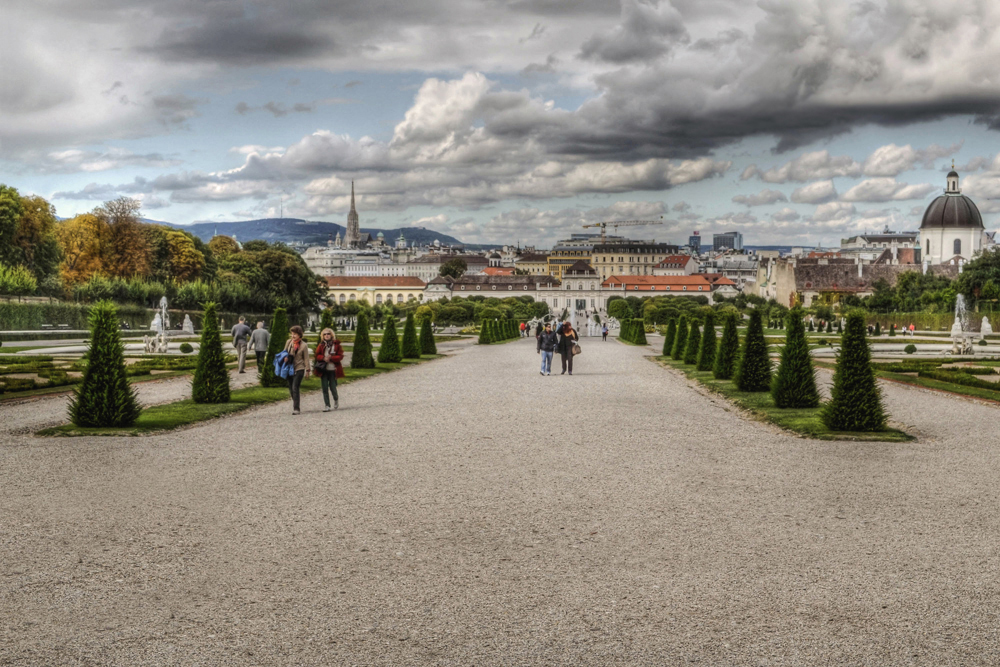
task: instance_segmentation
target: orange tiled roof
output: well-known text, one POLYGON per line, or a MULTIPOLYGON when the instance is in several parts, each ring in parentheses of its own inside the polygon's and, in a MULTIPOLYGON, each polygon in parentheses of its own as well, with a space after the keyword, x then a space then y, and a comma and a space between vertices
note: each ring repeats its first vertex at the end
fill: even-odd
POLYGON ((482 274, 491 275, 514 275, 514 268, 510 267, 487 267, 482 270, 482 274))
POLYGON ((666 268, 672 265, 677 265, 684 266, 693 259, 690 255, 669 255, 656 265, 656 268, 666 268))
POLYGON ((710 292, 713 288, 725 285, 735 285, 732 281, 726 278, 711 280, 702 274, 694 274, 685 276, 611 276, 602 283, 602 287, 623 288, 628 291, 699 292, 710 292))
POLYGON ((329 276, 325 278, 329 288, 361 288, 368 287, 385 288, 392 287, 421 288, 425 287, 425 282, 416 277, 402 276, 398 277, 386 276, 329 276))

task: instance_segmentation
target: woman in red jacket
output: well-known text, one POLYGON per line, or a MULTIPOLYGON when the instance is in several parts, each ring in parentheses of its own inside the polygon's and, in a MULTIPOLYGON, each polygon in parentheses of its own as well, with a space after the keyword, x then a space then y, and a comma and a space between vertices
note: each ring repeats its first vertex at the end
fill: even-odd
POLYGON ((326 327, 321 333, 321 339, 316 349, 314 368, 314 374, 320 378, 324 402, 325 403, 324 412, 330 412, 330 396, 332 392, 333 402, 333 409, 337 409, 339 405, 339 398, 337 388, 337 378, 344 378, 342 363, 344 355, 340 342, 336 339, 334 331, 326 327))

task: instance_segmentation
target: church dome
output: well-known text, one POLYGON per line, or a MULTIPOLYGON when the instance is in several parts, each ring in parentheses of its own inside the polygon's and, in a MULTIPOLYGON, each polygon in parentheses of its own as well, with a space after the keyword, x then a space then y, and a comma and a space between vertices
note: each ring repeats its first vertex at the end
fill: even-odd
POLYGON ((980 212, 974 202, 968 196, 947 194, 938 197, 928 206, 922 220, 920 229, 935 228, 970 228, 985 229, 980 212))
POLYGON ((984 229, 981 213, 975 204, 969 197, 962 195, 959 186, 959 175, 953 170, 947 174, 947 187, 944 194, 934 199, 925 211, 920 228, 984 229))

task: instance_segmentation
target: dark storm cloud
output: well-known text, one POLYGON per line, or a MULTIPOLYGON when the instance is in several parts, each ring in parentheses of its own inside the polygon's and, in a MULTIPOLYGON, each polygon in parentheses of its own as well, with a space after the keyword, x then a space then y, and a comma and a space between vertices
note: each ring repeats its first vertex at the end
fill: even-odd
POLYGON ((188 28, 173 28, 165 30, 152 45, 141 49, 170 61, 206 61, 229 65, 245 66, 263 64, 273 64, 336 53, 334 40, 328 35, 314 33, 306 24, 283 25, 261 20, 249 20, 244 18, 224 19, 218 21, 208 21, 204 24, 188 28))

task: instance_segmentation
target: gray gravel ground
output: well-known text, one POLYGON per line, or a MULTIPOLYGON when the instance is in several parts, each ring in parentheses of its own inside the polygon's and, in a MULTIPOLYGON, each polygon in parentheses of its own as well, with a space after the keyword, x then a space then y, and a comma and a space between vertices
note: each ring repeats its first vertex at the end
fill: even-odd
MULTIPOLYGON (((168 435, 143 438, 42 439, 15 434, 33 422, 24 406, 2 408, 6 425, 0 447, 0 665, 676 665, 999 665, 997 408, 892 385, 885 392, 892 415, 922 435, 917 442, 897 444, 826 443, 797 439, 741 417, 720 399, 702 395, 677 375, 642 358, 650 350, 585 340, 575 376, 539 377, 532 340, 493 346, 456 346, 455 356, 343 387, 341 411, 323 414, 318 394, 304 397, 305 414, 294 418, 284 403, 168 435)), ((53 399, 32 404, 43 414, 53 399)))

